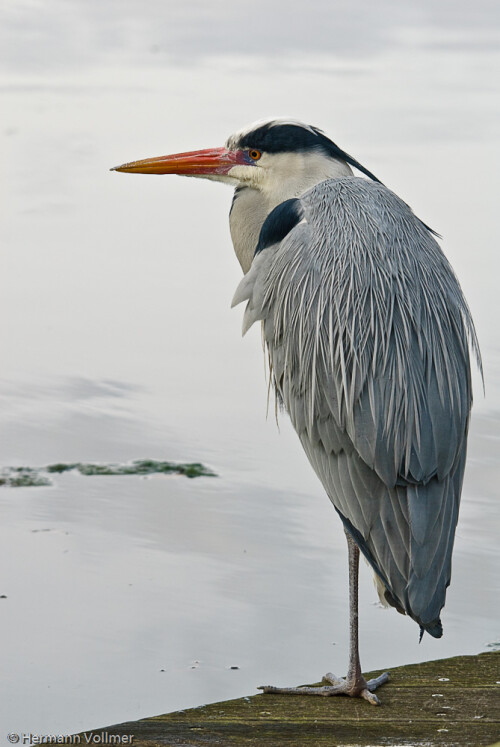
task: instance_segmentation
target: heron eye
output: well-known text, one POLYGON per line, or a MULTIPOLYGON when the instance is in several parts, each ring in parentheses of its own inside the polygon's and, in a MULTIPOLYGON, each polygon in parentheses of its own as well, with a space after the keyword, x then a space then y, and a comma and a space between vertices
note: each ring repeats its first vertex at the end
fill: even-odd
POLYGON ((256 161, 260 159, 262 154, 261 151, 254 149, 248 151, 248 154, 252 160, 256 161))

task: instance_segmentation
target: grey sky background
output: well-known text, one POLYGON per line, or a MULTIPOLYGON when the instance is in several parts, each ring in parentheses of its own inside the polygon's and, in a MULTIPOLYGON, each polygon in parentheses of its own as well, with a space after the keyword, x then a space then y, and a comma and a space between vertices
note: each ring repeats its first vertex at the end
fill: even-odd
POLYGON ((181 3, 171 0, 121 1, 77 0, 44 2, 40 0, 4 0, 0 13, 0 58, 3 69, 11 72, 36 74, 61 73, 123 62, 162 66, 167 61, 187 65, 215 56, 251 56, 283 61, 283 57, 296 61, 297 55, 316 56, 321 55, 360 61, 370 60, 389 46, 403 47, 410 43, 423 54, 426 49, 481 53, 498 47, 500 8, 494 0, 471 3, 446 0, 438 3, 428 0, 405 2, 382 0, 376 3, 365 0, 331 2, 318 0, 294 4, 261 0, 248 3, 219 0, 209 3, 192 0, 181 3))

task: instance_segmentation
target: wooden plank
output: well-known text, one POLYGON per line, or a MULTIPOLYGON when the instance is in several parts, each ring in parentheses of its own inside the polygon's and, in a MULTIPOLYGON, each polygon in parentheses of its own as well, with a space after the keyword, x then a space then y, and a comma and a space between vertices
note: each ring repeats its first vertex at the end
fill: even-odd
MULTIPOLYGON (((262 745, 268 747, 279 745, 311 747, 367 747, 425 746, 430 747, 485 747, 500 738, 500 652, 491 652, 472 656, 464 656, 389 669, 391 681, 378 691, 383 706, 376 708, 362 700, 343 697, 326 698, 305 696, 257 695, 93 730, 93 734, 132 735, 134 747, 153 747, 157 745, 176 745, 184 747, 204 747, 208 745, 262 745)), ((369 676, 375 676, 381 672, 371 672, 369 676)))

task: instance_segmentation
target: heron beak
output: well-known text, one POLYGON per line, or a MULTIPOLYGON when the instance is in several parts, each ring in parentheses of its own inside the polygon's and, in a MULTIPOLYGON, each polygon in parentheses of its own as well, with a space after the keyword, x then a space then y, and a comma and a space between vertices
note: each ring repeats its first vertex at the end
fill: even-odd
POLYGON ((240 153, 236 151, 231 151, 225 148, 213 148, 202 150, 163 156, 135 161, 118 166, 111 169, 120 172, 154 174, 171 174, 197 176, 227 174, 233 166, 243 162, 240 153))

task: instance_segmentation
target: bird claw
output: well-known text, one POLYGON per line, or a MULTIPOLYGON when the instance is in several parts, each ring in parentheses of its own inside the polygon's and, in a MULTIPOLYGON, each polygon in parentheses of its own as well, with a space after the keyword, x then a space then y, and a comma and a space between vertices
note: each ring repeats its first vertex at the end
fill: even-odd
POLYGON ((367 688, 371 693, 380 686, 388 682, 389 680, 389 675, 387 671, 377 677, 372 679, 367 682, 367 688))
POLYGON ((266 686, 261 686, 257 688, 264 693, 273 694, 312 695, 322 696, 347 695, 353 697, 361 697, 373 705, 380 705, 380 701, 373 691, 381 685, 385 684, 389 678, 388 672, 368 681, 352 682, 338 677, 332 673, 328 673, 323 677, 322 682, 329 684, 318 686, 284 687, 266 686))
POLYGON ((381 703, 377 696, 372 692, 369 689, 365 688, 367 689, 362 690, 360 694, 360 698, 361 697, 373 705, 379 706, 382 704, 381 703))

